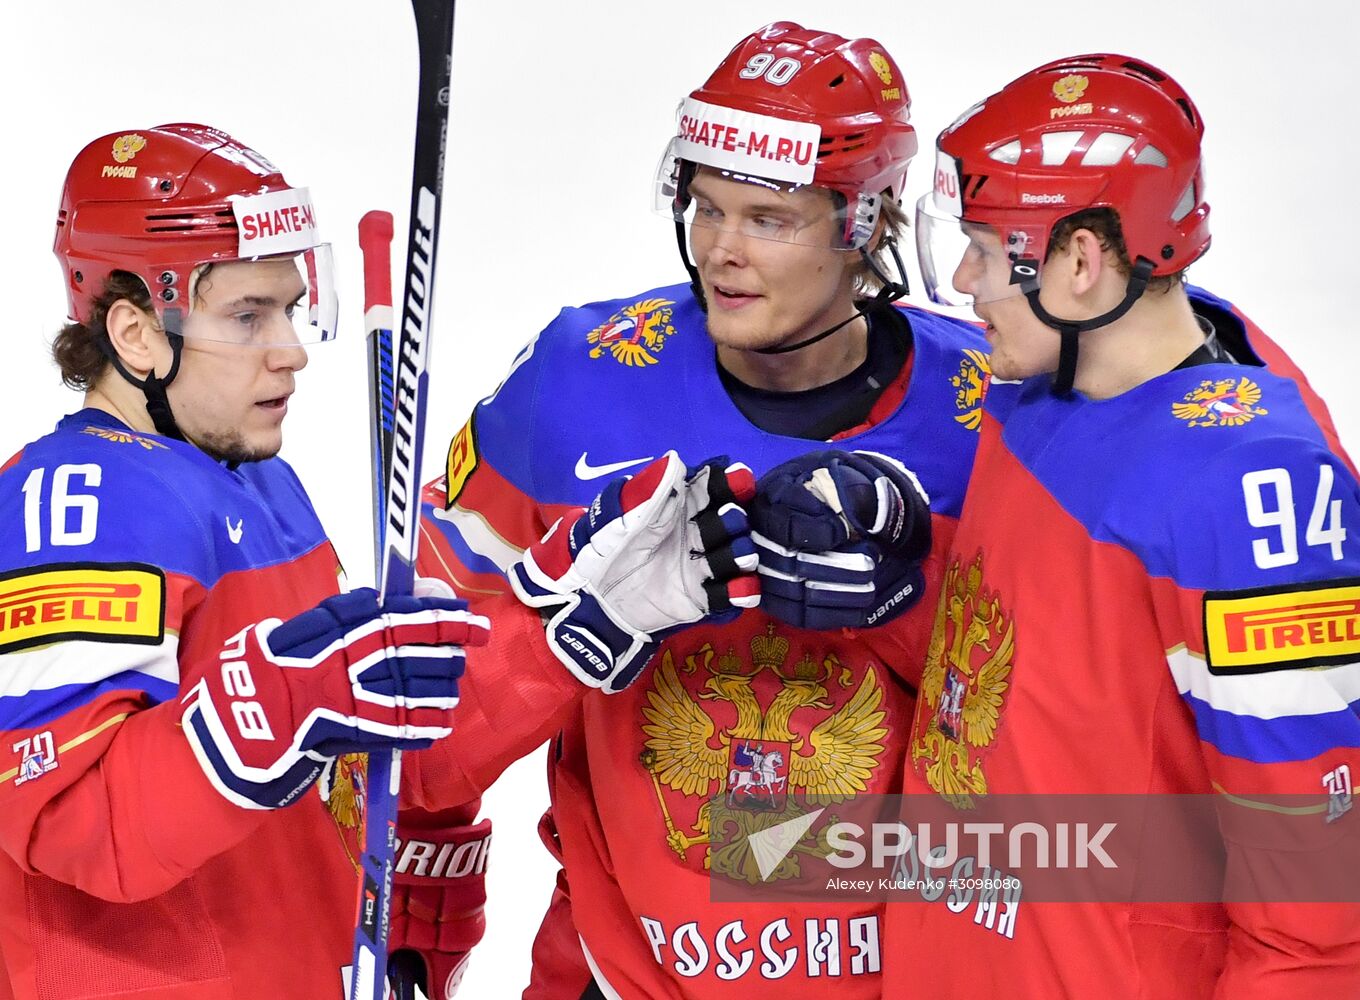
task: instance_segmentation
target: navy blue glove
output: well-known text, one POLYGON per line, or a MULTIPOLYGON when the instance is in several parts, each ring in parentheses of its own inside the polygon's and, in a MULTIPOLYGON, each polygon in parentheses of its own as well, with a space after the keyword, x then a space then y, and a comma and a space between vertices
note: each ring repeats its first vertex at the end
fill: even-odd
POLYGON ((929 498, 914 475, 894 459, 873 452, 815 451, 779 465, 760 478, 751 511, 752 538, 757 544, 763 608, 771 615, 796 626, 819 630, 880 625, 900 615, 921 597, 924 581, 920 566, 931 547, 929 498))

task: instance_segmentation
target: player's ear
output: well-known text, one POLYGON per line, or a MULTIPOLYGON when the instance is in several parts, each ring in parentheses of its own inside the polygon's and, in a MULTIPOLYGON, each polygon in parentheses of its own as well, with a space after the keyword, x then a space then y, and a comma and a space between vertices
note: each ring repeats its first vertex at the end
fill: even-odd
POLYGON ((118 299, 109 307, 105 320, 105 326, 111 345, 124 365, 136 376, 145 377, 155 366, 155 344, 165 338, 154 316, 127 299, 118 299))
POLYGON ((1109 264, 1105 257, 1106 251, 1100 238, 1092 230, 1081 228, 1073 232, 1066 247, 1067 258, 1064 264, 1071 282, 1071 291, 1074 296, 1082 296, 1096 286, 1104 270, 1109 264))

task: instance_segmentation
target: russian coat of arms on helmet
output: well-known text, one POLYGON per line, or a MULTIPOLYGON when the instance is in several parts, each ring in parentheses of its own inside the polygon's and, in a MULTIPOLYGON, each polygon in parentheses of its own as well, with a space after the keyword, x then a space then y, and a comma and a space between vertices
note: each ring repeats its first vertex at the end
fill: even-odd
POLYGON ((113 159, 120 164, 126 163, 134 158, 146 145, 146 141, 143 136, 136 134, 127 134, 118 137, 113 143, 112 152, 113 159))
POLYGON ((870 65, 885 87, 893 83, 891 64, 883 53, 876 51, 872 51, 869 56, 870 65))
POLYGON ((1070 104, 1083 97, 1090 81, 1085 75, 1071 74, 1061 78, 1054 83, 1052 90, 1054 97, 1064 103, 1070 104))
POLYGON ((675 331, 671 324, 674 302, 657 298, 638 301, 614 313, 606 323, 590 331, 586 339, 592 346, 589 357, 598 358, 608 354, 621 364, 634 367, 657 364, 657 356, 667 340, 675 331))
POLYGON ((975 797, 986 795, 988 791, 982 756, 995 739, 1014 661, 1015 626, 998 596, 983 587, 982 554, 970 566, 955 559, 945 574, 918 698, 910 750, 912 764, 933 790, 960 808, 973 808, 975 797))
POLYGON ((1258 405, 1263 393, 1258 385, 1247 377, 1201 381, 1197 387, 1184 396, 1183 401, 1171 404, 1174 417, 1187 421, 1190 427, 1240 426, 1270 411, 1258 405))

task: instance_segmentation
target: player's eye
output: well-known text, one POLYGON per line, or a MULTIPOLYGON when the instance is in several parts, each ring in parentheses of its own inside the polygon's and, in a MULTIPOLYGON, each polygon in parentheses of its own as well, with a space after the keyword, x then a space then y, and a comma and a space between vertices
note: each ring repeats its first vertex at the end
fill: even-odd
POLYGON ((801 221, 798 217, 783 213, 757 212, 750 217, 749 231, 754 235, 770 239, 787 240, 792 239, 799 229, 801 221))

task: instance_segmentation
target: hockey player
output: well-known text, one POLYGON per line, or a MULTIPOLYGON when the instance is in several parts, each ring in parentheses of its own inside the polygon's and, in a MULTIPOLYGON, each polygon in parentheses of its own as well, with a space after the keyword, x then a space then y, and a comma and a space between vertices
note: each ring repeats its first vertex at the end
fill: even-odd
MULTIPOLYGON (((951 551, 913 724, 905 789, 967 805, 985 796, 1021 793, 1220 793, 1230 872, 1259 879, 1307 856, 1276 857, 1269 842, 1234 841, 1232 815, 1267 816, 1281 793, 1317 798, 1302 813, 1309 839, 1349 837, 1350 775, 1360 763, 1360 646, 1355 642, 1360 501, 1355 474, 1307 387, 1263 367, 1220 302, 1186 289, 1182 274, 1210 245, 1200 158, 1202 122, 1188 95, 1165 74, 1136 59, 1092 54, 1045 64, 964 113, 938 140, 935 186, 918 214, 923 268, 944 294, 966 294, 986 328, 996 378, 986 400, 975 467, 951 551), (952 713, 947 691, 961 684, 962 713, 952 713)), ((961 888, 936 900, 890 907, 886 948, 909 959, 884 970, 887 995, 951 995, 965 961, 971 994, 1002 996, 1281 998, 1360 995, 1360 908, 1248 895, 1228 903, 1024 903, 1021 885, 990 896, 961 888)))
MULTIPOLYGON (((915 684, 929 629, 928 606, 915 601, 939 574, 935 561, 919 567, 932 519, 936 546, 948 543, 974 445, 986 360, 976 327, 888 303, 903 291, 892 245, 905 172, 916 145, 902 72, 882 46, 780 22, 744 38, 680 108, 679 127, 657 178, 658 203, 675 224, 691 281, 566 310, 523 350, 502 385, 479 405, 451 445, 446 478, 429 491, 421 572, 446 577, 480 609, 512 588, 525 596, 516 560, 562 511, 589 499, 599 481, 674 449, 689 460, 721 451, 760 473, 831 438, 860 453, 843 460, 836 483, 871 488, 860 518, 881 542, 884 558, 841 552, 846 589, 808 588, 796 564, 734 623, 700 625, 669 638, 630 686, 599 686, 576 656, 478 660, 465 685, 454 740, 407 758, 414 796, 435 805, 477 795, 512 761, 549 739, 553 805, 542 832, 565 868, 536 948, 531 997, 788 997, 831 989, 845 997, 877 997, 882 987, 881 906, 710 902, 710 878, 747 886, 762 879, 750 854, 720 850, 709 801, 722 794, 740 825, 752 832, 792 818, 793 793, 817 793, 830 803, 898 787, 915 684), (933 520, 910 478, 884 452, 913 468, 930 499, 933 520)), ((795 853, 811 865, 826 848, 810 840, 795 853)), ((770 876, 778 884, 796 869, 792 861, 770 876)))
POLYGON ((394 598, 380 605, 371 589, 338 595, 340 566, 299 481, 277 454, 296 373, 308 362, 303 343, 333 337, 336 315, 328 246, 318 242, 313 203, 259 154, 217 130, 183 123, 104 136, 78 154, 65 181, 55 240, 73 318, 52 346, 65 383, 85 392, 84 406, 5 464, 0 480, 0 650, 5 665, 0 686, 0 969, 0 995, 53 1000, 118 996, 192 1000, 338 997, 350 955, 363 798, 360 751, 426 746, 449 733, 466 647, 484 642, 487 622, 450 598, 394 598))

